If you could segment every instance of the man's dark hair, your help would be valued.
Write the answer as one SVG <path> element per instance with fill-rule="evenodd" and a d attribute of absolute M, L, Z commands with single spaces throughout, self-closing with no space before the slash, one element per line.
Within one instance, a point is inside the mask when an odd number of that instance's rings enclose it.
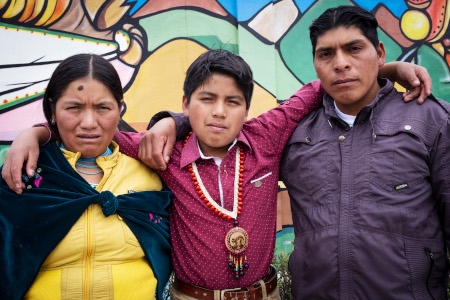
<path fill-rule="evenodd" d="M 65 59 L 55 69 L 50 79 L 44 94 L 43 101 L 43 108 L 44 114 L 49 126 L 56 132 L 58 132 L 57 128 L 55 124 L 51 124 L 52 112 L 55 107 L 57 101 L 66 90 L 71 83 L 77 80 L 88 77 L 97 80 L 106 86 L 117 102 L 120 110 L 121 103 L 120 103 L 123 98 L 123 91 L 119 75 L 111 63 L 101 56 L 93 54 L 76 54 Z"/>
<path fill-rule="evenodd" d="M 249 109 L 254 86 L 251 69 L 247 63 L 240 57 L 226 50 L 209 50 L 198 57 L 190 66 L 187 71 L 183 89 L 188 102 L 189 104 L 191 95 L 197 88 L 203 84 L 215 73 L 227 75 L 234 78 L 238 86 L 242 91 L 244 95 L 246 103 L 246 108 Z"/>
<path fill-rule="evenodd" d="M 358 6 L 339 6 L 339 7 L 327 9 L 324 13 L 314 20 L 309 28 L 310 32 L 310 39 L 312 44 L 313 58 L 315 55 L 315 50 L 318 37 L 327 31 L 342 26 L 347 28 L 353 26 L 359 28 L 364 36 L 377 48 L 379 44 L 379 41 L 377 31 L 378 23 L 374 15 L 370 12 Z"/>

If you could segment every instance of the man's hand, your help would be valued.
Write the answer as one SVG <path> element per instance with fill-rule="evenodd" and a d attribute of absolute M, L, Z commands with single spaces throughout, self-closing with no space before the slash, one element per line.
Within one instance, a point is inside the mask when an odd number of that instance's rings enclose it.
<path fill-rule="evenodd" d="M 170 156 L 176 140 L 176 126 L 175 121 L 170 116 L 159 121 L 143 135 L 140 141 L 138 156 L 141 161 L 155 170 L 165 170 L 169 161 Z"/>
<path fill-rule="evenodd" d="M 24 164 L 26 161 L 25 169 L 28 176 L 33 176 L 36 170 L 39 153 L 39 142 L 49 136 L 48 128 L 42 127 L 34 127 L 25 130 L 16 137 L 6 155 L 2 171 L 2 177 L 10 188 L 18 194 L 21 194 L 25 186 L 21 177 Z"/>
<path fill-rule="evenodd" d="M 431 78 L 425 68 L 421 66 L 410 63 L 402 62 L 392 62 L 384 65 L 380 70 L 379 74 L 381 77 L 385 77 L 396 82 L 408 90 L 402 95 L 406 103 L 418 97 L 418 103 L 422 104 L 431 93 L 432 83 Z"/>

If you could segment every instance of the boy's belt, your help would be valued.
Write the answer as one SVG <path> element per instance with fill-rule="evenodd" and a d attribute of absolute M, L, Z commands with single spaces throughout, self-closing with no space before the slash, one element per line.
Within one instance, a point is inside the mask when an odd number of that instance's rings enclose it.
<path fill-rule="evenodd" d="M 219 291 L 222 296 L 221 299 L 230 300 L 238 300 L 263 299 L 263 290 L 259 280 L 258 282 L 246 287 L 241 288 L 221 290 Z M 214 300 L 215 291 L 186 283 L 176 278 L 175 278 L 173 283 L 173 287 L 180 292 L 194 298 L 204 300 Z M 277 272 L 272 266 L 269 272 L 262 280 L 265 285 L 267 295 L 273 292 L 277 286 Z"/>

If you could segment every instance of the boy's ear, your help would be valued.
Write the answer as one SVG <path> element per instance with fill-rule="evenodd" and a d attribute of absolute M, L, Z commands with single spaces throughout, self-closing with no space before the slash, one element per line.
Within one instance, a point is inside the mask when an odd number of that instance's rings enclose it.
<path fill-rule="evenodd" d="M 189 117 L 189 111 L 188 106 L 189 104 L 186 96 L 184 95 L 183 94 L 182 103 L 182 107 L 183 113 L 185 117 Z"/>

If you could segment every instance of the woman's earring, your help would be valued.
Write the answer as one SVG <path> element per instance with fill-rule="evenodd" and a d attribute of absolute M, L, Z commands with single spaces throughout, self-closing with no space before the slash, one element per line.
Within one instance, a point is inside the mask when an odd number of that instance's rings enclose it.
<path fill-rule="evenodd" d="M 55 121 L 52 117 L 51 122 L 52 123 L 50 124 L 55 125 Z"/>

